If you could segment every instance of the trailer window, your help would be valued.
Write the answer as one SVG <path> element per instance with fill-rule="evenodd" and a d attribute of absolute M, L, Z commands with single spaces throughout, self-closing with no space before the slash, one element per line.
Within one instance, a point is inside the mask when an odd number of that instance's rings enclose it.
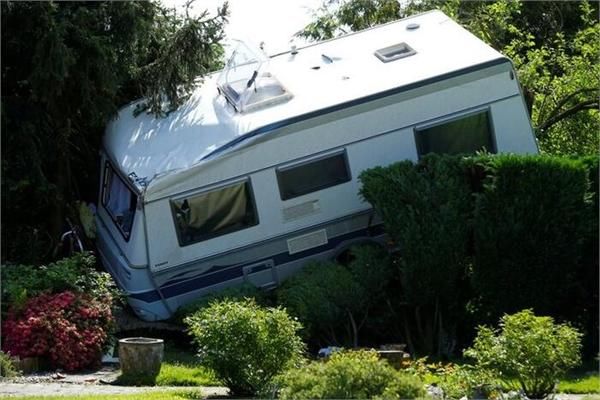
<path fill-rule="evenodd" d="M 277 176 L 281 199 L 286 200 L 333 186 L 350 181 L 351 177 L 345 151 L 335 155 L 304 163 L 300 165 L 278 169 Z"/>
<path fill-rule="evenodd" d="M 420 157 L 428 153 L 443 153 L 447 154 L 474 153 L 481 150 L 485 150 L 492 153 L 496 152 L 490 124 L 490 120 L 488 111 L 484 111 L 427 128 L 415 130 L 415 137 L 418 153 Z"/>
<path fill-rule="evenodd" d="M 171 201 L 172 211 L 180 245 L 184 246 L 247 228 L 259 224 L 249 181 L 240 183 L 197 195 Z"/>
<path fill-rule="evenodd" d="M 133 192 L 107 162 L 105 167 L 102 200 L 103 205 L 126 240 L 129 240 L 135 214 L 137 200 L 137 196 Z"/>

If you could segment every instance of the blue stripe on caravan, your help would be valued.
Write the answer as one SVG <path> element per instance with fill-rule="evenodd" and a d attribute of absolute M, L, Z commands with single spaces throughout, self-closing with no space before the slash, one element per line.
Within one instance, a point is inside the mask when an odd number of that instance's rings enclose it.
<path fill-rule="evenodd" d="M 324 245 L 293 254 L 286 252 L 281 253 L 256 261 L 240 265 L 232 266 L 223 266 L 217 271 L 212 270 L 209 272 L 188 280 L 174 284 L 168 283 L 161 287 L 161 291 L 164 298 L 168 298 L 176 296 L 241 277 L 243 277 L 243 268 L 249 265 L 260 263 L 262 261 L 272 260 L 275 266 L 284 264 L 332 249 L 341 243 L 347 240 L 363 236 L 378 236 L 384 233 L 383 224 L 379 224 L 365 229 L 359 230 L 338 236 L 333 238 Z M 155 290 L 145 292 L 129 294 L 130 297 L 149 303 L 161 300 L 161 295 Z"/>
<path fill-rule="evenodd" d="M 486 68 L 506 63 L 511 63 L 509 59 L 503 57 L 493 60 L 430 78 L 363 97 L 353 100 L 300 115 L 284 120 L 269 124 L 238 137 L 211 152 L 201 159 L 204 160 L 214 156 L 236 145 L 253 137 L 264 134 L 289 125 L 330 113 L 365 103 L 394 95 L 455 77 Z"/>

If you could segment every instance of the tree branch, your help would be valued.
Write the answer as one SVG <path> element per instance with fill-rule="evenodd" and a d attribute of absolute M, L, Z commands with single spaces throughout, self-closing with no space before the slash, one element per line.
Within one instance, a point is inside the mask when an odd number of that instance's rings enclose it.
<path fill-rule="evenodd" d="M 562 120 L 570 116 L 575 114 L 580 111 L 590 109 L 598 109 L 599 105 L 598 99 L 591 99 L 579 103 L 552 117 L 548 119 L 538 126 L 538 138 L 544 136 L 546 131 L 553 125 Z"/>
<path fill-rule="evenodd" d="M 599 89 L 589 88 L 582 88 L 580 89 L 575 91 L 564 98 L 560 101 L 557 104 L 549 115 L 550 117 L 548 118 L 551 118 L 558 114 L 561 108 L 568 103 L 571 99 L 580 94 L 589 93 L 597 93 Z"/>

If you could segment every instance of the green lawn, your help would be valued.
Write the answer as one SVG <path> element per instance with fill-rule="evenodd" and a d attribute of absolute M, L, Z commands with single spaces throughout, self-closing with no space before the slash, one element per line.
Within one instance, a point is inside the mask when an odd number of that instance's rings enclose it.
<path fill-rule="evenodd" d="M 568 374 L 568 376 L 560 380 L 557 391 L 558 393 L 579 394 L 600 394 L 600 373 L 592 371 L 595 366 L 593 363 L 588 363 L 583 367 Z M 432 373 L 427 373 L 423 378 L 424 382 L 428 384 L 438 383 L 440 381 L 440 377 Z M 600 400 L 600 397 L 594 396 L 594 400 Z"/>
<path fill-rule="evenodd" d="M 58 398 L 61 400 L 139 400 L 170 400 L 193 399 L 204 399 L 201 392 L 186 391 L 176 392 L 164 392 L 142 393 L 119 395 L 112 394 L 108 395 L 98 395 L 64 396 L 33 396 L 11 397 L 11 399 L 20 400 L 45 400 Z"/>
<path fill-rule="evenodd" d="M 600 394 L 600 377 L 598 373 L 593 373 L 595 374 L 587 375 L 572 376 L 565 379 L 561 380 L 558 387 L 558 391 L 563 393 L 580 394 L 588 394 L 592 393 L 596 394 Z"/>
<path fill-rule="evenodd" d="M 164 360 L 162 364 L 161 370 L 156 382 L 157 386 L 221 386 L 216 378 L 212 370 L 207 369 L 200 365 L 197 357 L 192 352 L 178 351 L 166 351 Z"/>

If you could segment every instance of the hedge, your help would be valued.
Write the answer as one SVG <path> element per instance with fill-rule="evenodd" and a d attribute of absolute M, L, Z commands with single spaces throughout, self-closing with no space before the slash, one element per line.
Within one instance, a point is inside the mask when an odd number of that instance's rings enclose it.
<path fill-rule="evenodd" d="M 473 231 L 475 246 L 472 281 L 474 287 L 493 316 L 497 317 L 504 313 L 513 313 L 525 308 L 532 308 L 539 314 L 556 314 L 567 300 L 576 276 L 586 234 L 585 223 L 586 211 L 589 207 L 587 171 L 582 162 L 565 158 L 538 156 L 499 155 L 482 157 L 475 161 L 485 169 L 483 184 L 484 190 L 475 196 Z"/>
<path fill-rule="evenodd" d="M 360 176 L 363 185 L 361 193 L 374 207 L 384 220 L 386 231 L 399 247 L 401 256 L 402 294 L 407 302 L 418 309 L 428 302 L 444 299 L 444 307 L 461 310 L 456 315 L 466 315 L 467 307 L 476 318 L 473 324 L 493 321 L 503 314 L 531 307 L 537 313 L 550 314 L 585 326 L 589 334 L 595 324 L 592 310 L 597 310 L 597 295 L 594 291 L 598 278 L 598 157 L 575 158 L 540 155 L 479 155 L 470 157 L 429 155 L 416 162 L 405 161 L 364 171 Z M 465 287 L 456 282 L 471 282 Z"/>

